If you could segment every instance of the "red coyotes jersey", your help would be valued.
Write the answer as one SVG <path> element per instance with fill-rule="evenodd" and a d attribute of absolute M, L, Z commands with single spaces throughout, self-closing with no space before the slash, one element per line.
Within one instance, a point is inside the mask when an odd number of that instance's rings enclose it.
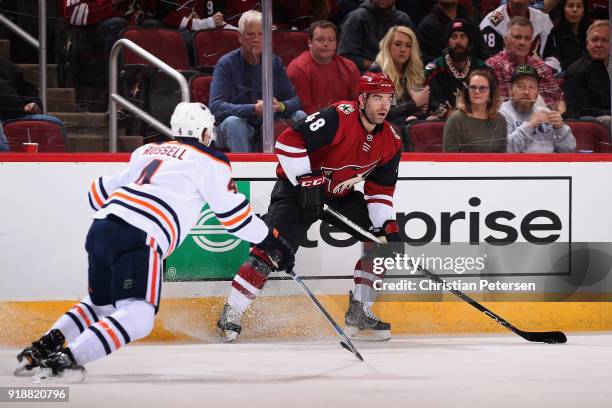
<path fill-rule="evenodd" d="M 376 126 L 372 133 L 368 133 L 361 122 L 360 115 L 355 102 L 344 101 L 336 103 L 297 122 L 293 128 L 287 129 L 278 137 L 274 148 L 279 160 L 277 175 L 287 179 L 296 186 L 298 176 L 314 171 L 321 171 L 325 178 L 327 195 L 333 197 L 342 197 L 351 192 L 357 183 L 364 182 L 364 192 L 371 220 L 375 227 L 380 227 L 386 220 L 395 218 L 393 207 L 393 196 L 397 180 L 401 151 L 400 137 L 387 122 Z"/>

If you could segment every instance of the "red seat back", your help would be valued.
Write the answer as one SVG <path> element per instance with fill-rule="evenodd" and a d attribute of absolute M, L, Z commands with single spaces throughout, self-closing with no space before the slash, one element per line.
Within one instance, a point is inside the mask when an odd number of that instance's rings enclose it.
<path fill-rule="evenodd" d="M 210 67 L 215 66 L 220 57 L 241 46 L 238 39 L 239 35 L 238 31 L 232 30 L 219 30 L 214 29 L 210 30 L 201 30 L 194 33 L 194 43 L 196 63 L 197 66 L 205 66 Z"/>
<path fill-rule="evenodd" d="M 11 152 L 24 152 L 23 143 L 28 142 L 35 142 L 39 144 L 38 149 L 39 152 L 65 152 L 66 150 L 63 128 L 56 123 L 45 120 L 16 120 L 12 121 L 7 121 L 3 123 L 4 132 L 8 140 Z"/>
<path fill-rule="evenodd" d="M 599 122 L 587 120 L 572 120 L 565 122 L 571 129 L 576 141 L 576 151 L 594 151 L 592 152 L 600 151 L 600 142 L 604 143 L 609 142 L 610 138 L 609 131 L 607 127 Z"/>
<path fill-rule="evenodd" d="M 286 68 L 292 60 L 298 56 L 304 51 L 308 50 L 308 33 L 301 31 L 290 31 L 279 30 L 277 31 L 273 31 L 273 35 L 272 39 L 273 43 L 273 50 L 274 54 L 281 58 Z"/>
<path fill-rule="evenodd" d="M 443 135 L 445 122 L 441 120 L 433 120 L 431 121 L 417 121 L 410 124 L 407 129 L 409 150 L 417 152 L 443 152 Z"/>
<path fill-rule="evenodd" d="M 212 80 L 212 76 L 208 75 L 197 75 L 190 78 L 191 98 L 192 102 L 200 102 L 208 106 L 209 102 L 210 91 L 210 87 Z"/>
<path fill-rule="evenodd" d="M 122 32 L 121 36 L 132 41 L 164 62 L 176 70 L 191 70 L 186 44 L 180 33 L 174 30 L 161 28 L 128 28 Z M 125 64 L 138 64 L 151 65 L 143 59 L 138 56 L 133 52 L 126 48 L 124 48 Z"/>

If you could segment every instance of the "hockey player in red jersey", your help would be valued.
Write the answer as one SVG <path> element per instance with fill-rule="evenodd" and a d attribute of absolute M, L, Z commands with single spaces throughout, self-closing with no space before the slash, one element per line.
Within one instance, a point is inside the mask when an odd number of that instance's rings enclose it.
<path fill-rule="evenodd" d="M 310 226 L 320 218 L 341 228 L 334 220 L 322 218 L 324 203 L 342 213 L 363 228 L 371 229 L 389 242 L 400 242 L 400 236 L 393 207 L 393 196 L 397 179 L 401 148 L 400 138 L 385 120 L 394 98 L 394 85 L 384 73 L 367 73 L 361 77 L 358 87 L 358 101 L 347 101 L 336 103 L 303 119 L 279 136 L 275 145 L 275 152 L 279 160 L 277 171 L 278 178 L 271 194 L 271 202 L 264 219 L 270 225 L 275 227 L 296 251 Z M 224 341 L 233 341 L 241 331 L 240 320 L 243 313 L 265 285 L 269 274 L 273 269 L 255 246 L 248 260 L 243 264 L 232 282 L 231 292 L 217 325 L 220 336 Z M 349 294 L 349 308 L 345 315 L 346 333 L 351 336 L 385 340 L 390 339 L 390 324 L 382 321 L 371 312 L 370 308 L 376 297 L 374 283 L 383 277 L 373 273 L 367 254 L 357 262 L 354 272 L 355 291 Z M 354 185 L 364 181 L 364 194 L 355 190 Z"/>
<path fill-rule="evenodd" d="M 90 205 L 96 211 L 85 244 L 88 256 L 88 296 L 69 310 L 51 327 L 50 331 L 19 354 L 16 374 L 40 367 L 40 371 L 35 374 L 39 379 L 73 373 L 80 379 L 85 373 L 84 365 L 110 354 L 126 344 L 145 337 L 151 332 L 159 304 L 162 281 L 162 262 L 186 237 L 206 202 L 227 231 L 244 240 L 256 243 L 261 257 L 273 267 L 285 270 L 293 267 L 294 252 L 287 242 L 255 215 L 247 199 L 237 191 L 231 176 L 231 165 L 225 155 L 207 147 L 214 136 L 214 117 L 203 103 L 178 103 L 171 119 L 171 127 L 176 140 L 145 145 L 135 150 L 125 171 L 115 177 L 100 177 L 92 183 L 89 196 Z"/>

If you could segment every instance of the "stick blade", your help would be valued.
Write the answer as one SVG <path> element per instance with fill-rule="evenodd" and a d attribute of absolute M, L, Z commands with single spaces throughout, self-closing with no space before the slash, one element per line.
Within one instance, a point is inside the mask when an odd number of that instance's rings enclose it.
<path fill-rule="evenodd" d="M 364 360 L 360 353 L 355 349 L 353 349 L 346 344 L 345 342 L 341 341 L 340 344 L 341 346 L 353 354 L 361 361 L 363 362 Z"/>
<path fill-rule="evenodd" d="M 549 344 L 558 344 L 566 343 L 567 339 L 566 335 L 562 332 L 558 331 L 553 331 L 549 332 L 523 332 L 519 333 L 523 338 L 529 341 L 536 342 L 541 342 Z"/>

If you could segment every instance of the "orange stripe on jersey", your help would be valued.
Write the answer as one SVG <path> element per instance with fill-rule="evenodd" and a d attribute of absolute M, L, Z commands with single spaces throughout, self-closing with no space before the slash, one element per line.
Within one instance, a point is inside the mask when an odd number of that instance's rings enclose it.
<path fill-rule="evenodd" d="M 94 180 L 91 185 L 91 191 L 94 198 L 94 199 L 99 206 L 102 206 L 104 203 L 102 199 L 100 197 L 97 191 L 96 185 Z"/>
<path fill-rule="evenodd" d="M 151 282 L 150 303 L 155 304 L 156 298 L 156 285 L 157 281 L 158 261 L 158 255 L 156 249 L 156 244 L 154 239 L 150 237 L 149 246 L 151 247 L 151 251 L 153 256 L 153 264 Z"/>
<path fill-rule="evenodd" d="M 170 244 L 168 253 L 170 252 L 176 243 L 176 233 L 173 224 L 163 212 L 153 205 L 144 201 L 127 195 L 119 192 L 114 192 L 110 197 L 116 196 L 124 199 L 141 205 L 148 208 L 165 221 L 168 226 L 169 226 L 172 237 L 172 241 Z"/>
<path fill-rule="evenodd" d="M 81 308 L 79 305 L 75 305 L 74 308 L 79 314 L 83 319 L 88 327 L 92 324 L 91 323 L 85 312 Z"/>
<path fill-rule="evenodd" d="M 246 212 L 228 221 L 221 221 L 221 222 L 225 227 L 229 227 L 241 221 L 251 214 L 251 206 L 249 205 Z"/>
<path fill-rule="evenodd" d="M 105 321 L 101 320 L 102 321 L 99 321 L 100 326 L 102 327 L 111 338 L 116 348 L 117 349 L 121 347 L 121 344 L 118 338 L 114 332 L 108 325 Z"/>

